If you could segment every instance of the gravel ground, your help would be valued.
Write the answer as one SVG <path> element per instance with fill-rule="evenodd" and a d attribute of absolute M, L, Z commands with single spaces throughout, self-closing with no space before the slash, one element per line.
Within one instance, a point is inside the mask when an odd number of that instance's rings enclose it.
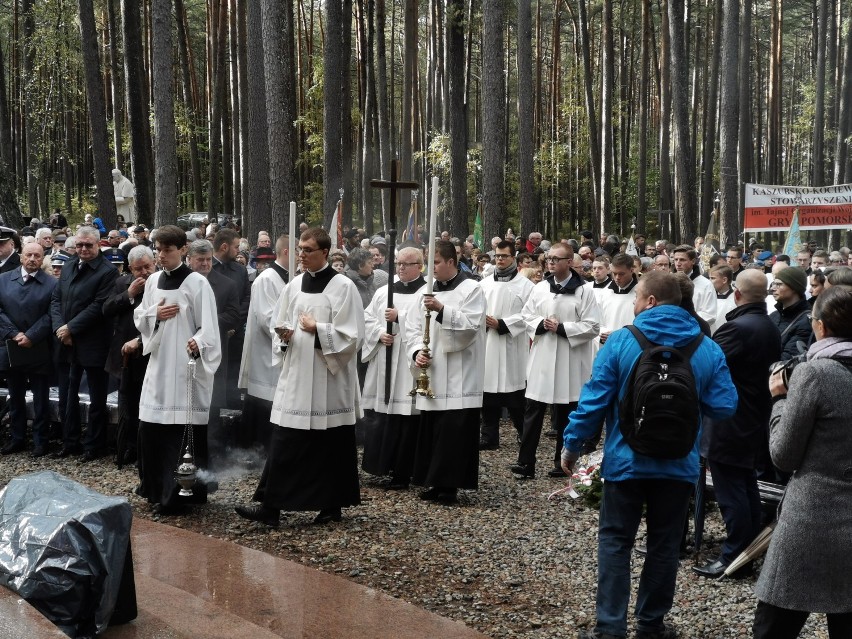
<path fill-rule="evenodd" d="M 220 490 L 210 496 L 208 504 L 184 516 L 159 518 L 151 513 L 150 506 L 132 492 L 137 482 L 135 468 L 119 469 L 107 458 L 85 465 L 73 460 L 32 459 L 27 453 L 0 457 L 0 487 L 17 475 L 50 468 L 103 493 L 128 497 L 135 515 L 224 539 L 335 574 L 461 622 L 495 638 L 575 638 L 578 629 L 594 625 L 598 512 L 578 499 L 548 502 L 546 494 L 564 485 L 564 481 L 546 478 L 553 441 L 543 438 L 539 451 L 539 478 L 520 482 L 507 471 L 518 451 L 510 424 L 503 424 L 501 450 L 482 452 L 480 459 L 480 490 L 460 493 L 460 505 L 454 507 L 429 505 L 418 499 L 416 489 L 398 492 L 385 490 L 378 479 L 362 473 L 361 506 L 345 510 L 343 522 L 322 528 L 309 525 L 315 513 L 284 514 L 281 528 L 274 531 L 235 516 L 232 506 L 249 501 L 259 476 L 259 463 L 240 452 L 233 457 L 240 466 L 220 476 Z M 714 559 L 725 530 L 715 507 L 708 513 L 704 549 L 681 562 L 674 607 L 668 619 L 685 638 L 749 638 L 756 601 L 752 593 L 755 579 L 715 581 L 695 577 L 689 567 Z M 824 616 L 814 614 L 800 637 L 827 639 Z M 634 594 L 643 560 L 637 556 L 633 563 Z"/>

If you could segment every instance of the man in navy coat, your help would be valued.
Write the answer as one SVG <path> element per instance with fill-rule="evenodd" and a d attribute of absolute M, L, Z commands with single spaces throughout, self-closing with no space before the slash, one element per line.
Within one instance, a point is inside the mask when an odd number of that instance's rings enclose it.
<path fill-rule="evenodd" d="M 0 450 L 0 454 L 16 453 L 26 449 L 26 393 L 28 380 L 32 390 L 34 414 L 33 423 L 34 457 L 41 457 L 47 453 L 47 429 L 49 405 L 49 386 L 51 333 L 50 302 L 58 281 L 40 268 L 44 257 L 43 247 L 37 241 L 24 244 L 20 268 L 0 274 L 0 371 L 7 372 L 10 408 L 11 440 Z M 13 349 L 23 349 L 28 364 L 11 366 L 6 342 L 14 342 Z"/>
<path fill-rule="evenodd" d="M 716 331 L 713 338 L 723 351 L 739 399 L 736 413 L 727 419 L 705 419 L 702 434 L 701 451 L 711 470 L 715 495 L 727 530 L 727 537 L 722 545 L 719 557 L 702 566 L 694 566 L 692 571 L 704 577 L 718 578 L 732 561 L 746 548 L 760 531 L 762 513 L 756 470 L 769 459 L 769 420 L 772 409 L 772 400 L 766 379 L 770 365 L 782 357 L 782 338 L 777 326 L 768 318 L 765 300 L 765 276 L 760 270 L 747 269 L 740 273 L 734 286 L 736 307 L 726 315 L 727 322 Z M 752 569 L 748 567 L 733 576 L 738 577 L 748 576 Z"/>
<path fill-rule="evenodd" d="M 105 368 L 112 333 L 110 320 L 103 315 L 103 306 L 118 276 L 118 270 L 101 255 L 99 245 L 100 234 L 94 227 L 84 226 L 76 234 L 77 255 L 66 262 L 53 295 L 51 305 L 52 328 L 61 345 L 59 357 L 60 394 L 65 394 L 66 402 L 63 424 L 63 447 L 56 456 L 62 458 L 83 452 L 83 461 L 91 461 L 105 454 L 106 440 L 106 402 L 108 386 L 108 375 Z M 80 436 L 79 390 L 83 372 L 87 377 L 90 400 L 87 433 L 81 451 Z"/>

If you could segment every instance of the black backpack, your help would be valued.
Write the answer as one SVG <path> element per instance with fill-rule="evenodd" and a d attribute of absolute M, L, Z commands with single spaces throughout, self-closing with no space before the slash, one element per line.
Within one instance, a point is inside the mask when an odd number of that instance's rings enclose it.
<path fill-rule="evenodd" d="M 628 445 L 637 453 L 654 458 L 667 459 L 680 459 L 688 455 L 693 447 L 699 430 L 699 400 L 690 359 L 705 337 L 701 334 L 683 348 L 652 344 L 637 327 L 631 325 L 626 327 L 640 344 L 642 351 L 630 375 L 628 389 L 619 405 L 620 430 Z"/>

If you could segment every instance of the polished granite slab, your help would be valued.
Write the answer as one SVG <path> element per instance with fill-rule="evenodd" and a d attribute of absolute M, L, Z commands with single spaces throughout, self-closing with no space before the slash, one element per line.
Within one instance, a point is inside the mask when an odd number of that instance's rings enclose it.
<path fill-rule="evenodd" d="M 139 617 L 131 623 L 110 628 L 100 636 L 106 639 L 236 639 L 240 638 L 271 639 L 279 637 L 313 639 L 357 638 L 388 639 L 446 638 L 451 639 L 483 639 L 483 635 L 465 626 L 340 577 L 231 543 L 142 519 L 134 519 L 132 533 L 133 555 Z"/>

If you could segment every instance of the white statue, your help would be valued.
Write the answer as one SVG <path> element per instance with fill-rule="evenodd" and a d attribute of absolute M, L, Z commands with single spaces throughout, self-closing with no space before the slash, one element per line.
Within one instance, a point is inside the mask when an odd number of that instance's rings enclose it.
<path fill-rule="evenodd" d="M 112 177 L 114 184 L 114 194 L 115 198 L 117 215 L 127 223 L 135 219 L 135 188 L 132 182 L 128 178 L 124 177 L 119 169 L 116 168 L 112 170 Z"/>

